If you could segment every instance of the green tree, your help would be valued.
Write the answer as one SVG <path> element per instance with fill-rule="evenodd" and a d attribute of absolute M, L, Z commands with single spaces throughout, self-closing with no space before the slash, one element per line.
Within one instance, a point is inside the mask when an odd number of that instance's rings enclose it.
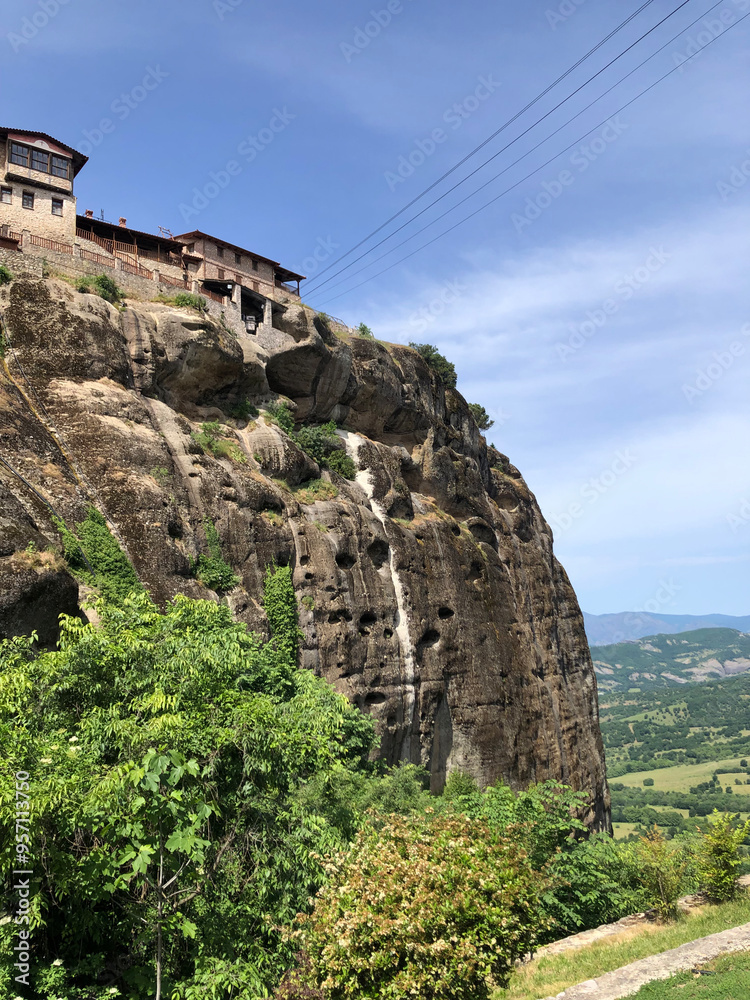
<path fill-rule="evenodd" d="M 476 423 L 480 430 L 487 431 L 494 425 L 494 420 L 491 419 L 484 407 L 479 404 L 474 403 L 470 403 L 469 408 Z"/>
<path fill-rule="evenodd" d="M 454 364 L 450 362 L 441 354 L 437 350 L 433 345 L 410 342 L 409 346 L 417 351 L 433 372 L 444 385 L 449 388 L 455 388 L 457 383 L 457 375 Z"/>
<path fill-rule="evenodd" d="M 709 898 L 716 902 L 723 902 L 734 898 L 738 893 L 737 875 L 741 864 L 740 848 L 750 833 L 750 820 L 741 824 L 739 814 L 719 813 L 716 809 L 712 815 L 702 839 L 697 856 L 697 866 L 701 887 Z"/>
<path fill-rule="evenodd" d="M 268 643 L 233 620 L 228 606 L 178 597 L 161 613 L 144 592 L 132 594 L 117 605 L 100 599 L 97 626 L 64 616 L 59 650 L 38 651 L 30 637 L 0 643 L 0 752 L 7 764 L 0 788 L 0 860 L 8 873 L 15 855 L 15 804 L 11 775 L 27 770 L 32 791 L 36 868 L 32 922 L 36 982 L 60 983 L 48 996 L 88 1000 L 106 969 L 119 969 L 117 985 L 132 1000 L 153 1000 L 156 987 L 154 956 L 161 950 L 162 993 L 183 1000 L 246 1000 L 267 994 L 293 959 L 293 949 L 280 935 L 323 882 L 322 855 L 342 847 L 348 832 L 303 793 L 309 783 L 344 774 L 365 775 L 374 738 L 372 722 L 311 672 L 296 668 L 298 627 L 288 567 L 267 574 L 265 604 L 272 636 Z M 12 955 L 12 925 L 0 926 L 4 955 Z"/>
<path fill-rule="evenodd" d="M 199 781 L 200 769 L 196 760 L 187 760 L 177 751 L 161 753 L 150 749 L 139 766 L 130 763 L 116 773 L 109 787 L 95 789 L 89 803 L 93 813 L 98 799 L 105 817 L 91 823 L 91 831 L 111 842 L 126 841 L 126 849 L 114 857 L 114 867 L 122 870 L 110 884 L 112 890 L 135 887 L 137 899 L 150 913 L 156 939 L 155 960 L 156 1000 L 161 998 L 165 935 L 179 931 L 187 938 L 194 938 L 198 927 L 183 914 L 184 907 L 202 892 L 203 881 L 201 869 L 210 846 L 208 821 L 218 808 L 204 799 L 205 790 Z"/>

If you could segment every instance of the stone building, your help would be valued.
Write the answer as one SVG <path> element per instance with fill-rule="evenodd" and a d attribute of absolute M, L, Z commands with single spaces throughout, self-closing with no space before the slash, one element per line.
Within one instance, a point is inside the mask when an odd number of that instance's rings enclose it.
<path fill-rule="evenodd" d="M 285 268 L 275 261 L 211 235 L 196 230 L 176 236 L 175 239 L 183 243 L 187 269 L 209 289 L 228 293 L 241 310 L 243 319 L 251 328 L 254 323 L 260 323 L 274 307 L 270 303 L 287 301 L 290 296 L 299 297 L 299 286 L 304 276 Z"/>
<path fill-rule="evenodd" d="M 75 177 L 87 161 L 87 157 L 43 132 L 2 128 L 0 135 L 0 230 L 5 241 L 20 243 L 23 231 L 27 230 L 40 239 L 67 242 L 74 241 L 76 229 L 76 200 L 73 190 Z"/>
<path fill-rule="evenodd" d="M 173 236 L 164 230 L 158 235 L 129 228 L 123 216 L 117 224 L 96 218 L 90 209 L 78 215 L 73 187 L 75 178 L 88 158 L 45 133 L 0 128 L 0 250 L 45 257 L 51 265 L 73 274 L 100 273 L 102 268 L 116 270 L 118 283 L 135 287 L 142 293 L 144 280 L 156 282 L 155 295 L 174 287 L 203 295 L 231 313 L 233 323 L 251 333 L 263 325 L 272 326 L 274 313 L 284 309 L 285 304 L 299 299 L 299 283 L 305 278 L 271 259 L 199 231 Z"/>

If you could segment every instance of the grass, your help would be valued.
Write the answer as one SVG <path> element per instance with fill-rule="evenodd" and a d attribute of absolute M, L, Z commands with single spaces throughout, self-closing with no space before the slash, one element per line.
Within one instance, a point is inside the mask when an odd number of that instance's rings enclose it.
<path fill-rule="evenodd" d="M 623 839 L 629 835 L 637 831 L 639 824 L 621 822 L 623 823 L 613 823 L 614 839 Z"/>
<path fill-rule="evenodd" d="M 331 483 L 324 480 L 312 480 L 293 490 L 294 495 L 298 502 L 302 504 L 311 504 L 336 498 L 339 494 L 337 487 Z"/>
<path fill-rule="evenodd" d="M 702 974 L 695 974 L 690 971 L 677 974 L 666 980 L 650 983 L 643 987 L 634 996 L 640 1000 L 703 1000 L 743 1000 L 750 996 L 750 955 L 746 952 L 739 952 L 722 956 L 705 966 L 701 967 Z"/>
<path fill-rule="evenodd" d="M 496 991 L 492 1000 L 537 1000 L 541 997 L 553 996 L 571 986 L 597 977 L 635 961 L 675 948 L 683 944 L 711 934 L 750 922 L 750 897 L 746 896 L 734 902 L 704 907 L 673 923 L 667 924 L 647 924 L 627 929 L 623 932 L 583 948 L 548 957 L 542 956 L 516 970 L 508 988 Z"/>
<path fill-rule="evenodd" d="M 643 787 L 643 778 L 653 778 L 655 791 L 688 791 L 692 787 L 709 780 L 717 769 L 721 771 L 728 770 L 727 776 L 719 775 L 722 787 L 728 784 L 734 785 L 734 776 L 748 777 L 747 771 L 740 768 L 739 761 L 747 757 L 737 757 L 722 761 L 715 761 L 689 765 L 685 764 L 663 769 L 629 773 L 609 780 L 633 787 Z"/>

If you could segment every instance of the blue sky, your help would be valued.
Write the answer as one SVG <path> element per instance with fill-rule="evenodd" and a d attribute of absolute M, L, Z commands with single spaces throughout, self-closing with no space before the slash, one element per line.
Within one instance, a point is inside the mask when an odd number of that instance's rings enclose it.
<path fill-rule="evenodd" d="M 318 286 L 321 270 L 400 209 L 498 128 L 641 5 L 631 0 L 530 0 L 518 5 L 418 0 L 258 4 L 257 0 L 6 0 L 0 13 L 2 124 L 44 130 L 92 155 L 77 183 L 79 206 L 148 231 L 202 229 L 256 250 L 312 277 L 304 300 L 353 324 L 364 321 L 384 340 L 432 342 L 456 363 L 463 395 L 484 405 L 497 422 L 487 436 L 521 468 L 555 531 L 556 548 L 587 611 L 598 613 L 644 608 L 666 612 L 748 614 L 750 557 L 750 298 L 746 289 L 750 226 L 750 132 L 747 121 L 749 0 L 694 0 L 468 182 L 371 256 L 379 256 L 506 167 L 505 173 L 435 226 L 359 275 Z M 675 8 L 680 0 L 656 0 L 547 97 L 452 176 L 454 182 L 513 139 Z M 513 185 L 514 189 L 443 238 L 361 287 L 357 285 Z M 678 70 L 619 114 L 620 109 L 674 66 Z M 620 84 L 619 80 L 663 45 L 663 50 Z"/>

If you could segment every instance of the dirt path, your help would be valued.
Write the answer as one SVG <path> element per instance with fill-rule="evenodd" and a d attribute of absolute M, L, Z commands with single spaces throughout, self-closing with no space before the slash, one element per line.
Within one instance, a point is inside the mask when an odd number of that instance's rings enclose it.
<path fill-rule="evenodd" d="M 632 963 L 594 979 L 571 987 L 553 997 L 549 997 L 544 1000 L 617 1000 L 634 994 L 645 984 L 651 981 L 665 979 L 675 972 L 684 971 L 712 960 L 721 954 L 739 951 L 750 950 L 750 922 L 738 927 L 724 931 L 687 943 L 676 948 Z"/>

